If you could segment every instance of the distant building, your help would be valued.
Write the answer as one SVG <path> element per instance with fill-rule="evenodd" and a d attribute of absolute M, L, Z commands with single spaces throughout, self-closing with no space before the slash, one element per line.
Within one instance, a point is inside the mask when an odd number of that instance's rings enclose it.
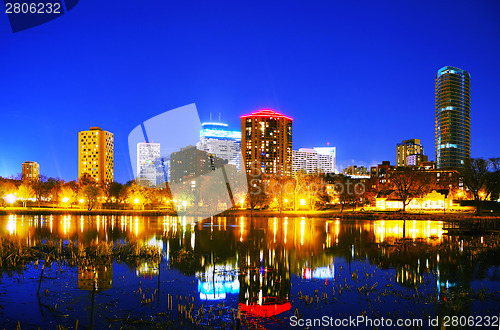
<path fill-rule="evenodd" d="M 84 173 L 87 173 L 98 182 L 113 182 L 114 170 L 114 147 L 113 134 L 98 127 L 92 127 L 87 131 L 82 131 L 78 133 L 78 178 L 82 177 Z"/>
<path fill-rule="evenodd" d="M 335 147 L 329 147 L 327 148 L 320 147 L 312 149 L 306 148 L 301 148 L 298 150 L 292 150 L 292 171 L 294 174 L 299 171 L 302 171 L 308 174 L 325 173 L 335 173 Z"/>
<path fill-rule="evenodd" d="M 428 156 L 420 154 L 412 154 L 414 155 L 409 155 L 406 159 L 406 165 L 404 166 L 420 166 L 420 163 L 429 161 L 428 160 Z"/>
<path fill-rule="evenodd" d="M 165 169 L 163 162 L 163 160 L 160 155 L 160 144 L 151 142 L 137 143 L 137 183 L 144 186 L 154 187 L 167 181 Z"/>
<path fill-rule="evenodd" d="M 378 191 L 382 185 L 388 182 L 389 172 L 396 167 L 390 164 L 390 161 L 383 161 L 382 164 L 379 164 L 370 168 L 370 188 Z"/>
<path fill-rule="evenodd" d="M 470 157 L 470 75 L 468 72 L 455 67 L 445 66 L 438 71 L 435 80 L 435 106 L 436 164 L 438 169 L 445 168 L 456 168 L 463 167 L 464 160 Z"/>
<path fill-rule="evenodd" d="M 412 139 L 403 141 L 397 145 L 397 167 L 406 166 L 412 166 L 418 165 L 420 161 L 424 161 L 424 148 L 420 143 L 420 139 Z M 415 155 L 415 157 L 412 157 L 410 161 L 408 157 Z M 409 161 L 413 163 L 411 165 Z"/>
<path fill-rule="evenodd" d="M 235 165 L 240 171 L 241 167 L 241 131 L 234 131 L 228 130 L 228 125 L 223 123 L 210 122 L 208 123 L 203 123 L 200 133 L 200 140 L 197 144 L 197 148 L 227 161 L 228 164 Z"/>
<path fill-rule="evenodd" d="M 369 170 L 365 167 L 363 166 L 351 165 L 349 166 L 343 170 L 343 174 L 351 176 L 364 177 L 369 177 Z"/>
<path fill-rule="evenodd" d="M 193 146 L 189 146 L 177 152 L 172 153 L 170 157 L 170 182 L 182 182 L 190 178 L 194 178 L 206 174 L 223 166 L 227 161 L 208 153 Z"/>
<path fill-rule="evenodd" d="M 40 180 L 39 179 L 39 164 L 35 162 L 31 161 L 27 161 L 22 164 L 22 181 L 30 183 L 31 182 Z"/>
<path fill-rule="evenodd" d="M 270 110 L 261 110 L 248 115 L 241 116 L 242 142 L 242 151 L 247 173 L 254 173 L 260 171 L 266 174 L 278 174 L 288 176 L 292 176 L 292 123 L 293 119 L 280 113 Z"/>

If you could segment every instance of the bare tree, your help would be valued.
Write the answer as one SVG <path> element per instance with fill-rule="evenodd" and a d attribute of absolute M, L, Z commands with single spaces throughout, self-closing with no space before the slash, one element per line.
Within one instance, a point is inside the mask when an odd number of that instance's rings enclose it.
<path fill-rule="evenodd" d="M 430 182 L 428 174 L 424 171 L 409 167 L 401 167 L 390 172 L 389 180 L 389 184 L 398 198 L 403 204 L 402 212 L 406 212 L 406 207 L 410 202 L 414 198 L 422 196 L 430 190 Z"/>
<path fill-rule="evenodd" d="M 476 209 L 476 215 L 480 215 L 481 204 L 482 200 L 486 199 L 488 194 L 485 192 L 489 174 L 488 167 L 489 166 L 488 161 L 481 158 L 469 158 L 464 161 L 464 166 L 461 171 L 463 178 L 465 186 L 470 190 L 473 195 L 475 201 Z"/>

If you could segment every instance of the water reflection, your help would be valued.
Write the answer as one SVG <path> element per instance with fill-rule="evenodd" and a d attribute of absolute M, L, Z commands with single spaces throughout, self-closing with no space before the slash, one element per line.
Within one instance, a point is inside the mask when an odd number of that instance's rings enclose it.
<path fill-rule="evenodd" d="M 192 217 L 174 217 L 166 216 L 150 218 L 130 216 L 0 216 L 0 236 L 15 235 L 32 247 L 49 240 L 60 240 L 62 245 L 71 242 L 85 245 L 101 241 L 115 244 L 130 241 L 156 249 L 162 256 L 160 260 L 145 260 L 133 266 L 132 273 L 137 281 L 156 280 L 158 293 L 162 282 L 163 291 L 160 296 L 194 294 L 193 301 L 200 304 L 225 303 L 247 317 L 279 319 L 281 323 L 300 309 L 303 317 L 337 313 L 358 315 L 362 312 L 379 316 L 387 313 L 435 313 L 440 315 L 459 305 L 470 313 L 481 311 L 489 299 L 475 299 L 479 288 L 486 285 L 495 293 L 499 290 L 499 241 L 496 236 L 474 237 L 449 237 L 443 233 L 443 223 L 427 221 L 354 221 L 344 222 L 336 219 L 215 217 L 203 220 Z M 98 265 L 86 264 L 78 265 L 77 287 L 83 290 L 107 291 L 120 290 L 121 284 L 115 278 L 129 277 L 131 272 L 111 261 Z M 301 310 L 315 302 L 318 309 Z M 429 303 L 435 304 L 435 311 L 429 312 L 427 307 Z M 490 304 L 488 308 L 498 310 L 497 304 Z M 159 296 L 158 306 L 166 305 Z M 182 285 L 171 285 L 177 279 Z"/>

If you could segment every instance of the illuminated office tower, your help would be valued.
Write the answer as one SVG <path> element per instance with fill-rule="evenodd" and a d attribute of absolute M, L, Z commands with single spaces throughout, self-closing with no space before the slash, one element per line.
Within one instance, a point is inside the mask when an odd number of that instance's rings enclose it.
<path fill-rule="evenodd" d="M 155 186 L 160 183 L 161 179 L 164 175 L 163 171 L 163 167 L 161 166 L 160 147 L 160 143 L 152 143 L 145 142 L 137 144 L 137 182 L 142 185 L 147 186 Z"/>
<path fill-rule="evenodd" d="M 81 131 L 78 136 L 79 140 L 78 145 L 78 178 L 82 177 L 84 173 L 87 173 L 98 182 L 113 182 L 114 168 L 114 149 L 113 134 L 109 132 L 105 131 L 98 127 L 92 127 L 87 131 Z"/>
<path fill-rule="evenodd" d="M 465 159 L 470 157 L 470 74 L 466 71 L 450 66 L 445 66 L 437 72 L 435 84 L 435 108 L 436 162 L 437 168 L 455 168 L 462 167 Z"/>
<path fill-rule="evenodd" d="M 38 181 L 39 179 L 39 164 L 35 162 L 29 161 L 27 161 L 22 164 L 22 180 L 29 183 L 34 181 Z"/>
<path fill-rule="evenodd" d="M 242 151 L 247 173 L 257 173 L 261 171 L 266 174 L 278 174 L 288 176 L 292 176 L 292 123 L 293 119 L 289 117 L 271 110 L 261 110 L 248 115 L 241 116 L 242 140 Z"/>
<path fill-rule="evenodd" d="M 397 145 L 397 165 L 398 167 L 415 165 L 419 165 L 420 161 L 424 161 L 424 148 L 420 143 L 420 139 L 411 139 L 409 140 L 405 140 L 398 144 Z M 409 157 L 414 155 L 416 157 Z"/>
<path fill-rule="evenodd" d="M 208 153 L 216 156 L 224 160 L 229 164 L 235 165 L 240 171 L 241 167 L 241 132 L 228 130 L 228 125 L 223 123 L 210 122 L 202 124 L 202 129 L 200 132 L 200 140 L 197 144 L 197 149 L 202 150 Z"/>

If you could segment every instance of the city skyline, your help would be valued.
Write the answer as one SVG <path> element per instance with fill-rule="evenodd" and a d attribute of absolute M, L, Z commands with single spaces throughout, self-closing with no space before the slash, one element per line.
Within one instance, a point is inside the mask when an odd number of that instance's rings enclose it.
<path fill-rule="evenodd" d="M 76 132 L 97 125 L 115 134 L 115 180 L 122 183 L 133 179 L 133 169 L 128 156 L 127 136 L 133 127 L 158 113 L 195 102 L 202 121 L 207 121 L 210 113 L 221 113 L 221 120 L 231 127 L 239 127 L 239 115 L 263 108 L 270 108 L 295 118 L 293 149 L 331 144 L 337 147 L 337 162 L 339 169 L 350 165 L 371 166 L 388 159 L 395 164 L 394 145 L 403 140 L 419 138 L 434 161 L 435 121 L 434 81 L 437 70 L 445 66 L 457 67 L 471 73 L 471 156 L 488 158 L 500 155 L 500 147 L 491 142 L 500 113 L 496 108 L 496 96 L 500 83 L 495 78 L 500 68 L 493 66 L 500 51 L 500 27 L 496 18 L 500 5 L 495 2 L 468 3 L 444 2 L 421 2 L 417 5 L 397 3 L 328 3 L 300 4 L 292 3 L 212 4 L 200 3 L 195 7 L 182 4 L 166 4 L 158 1 L 150 3 L 158 10 L 117 8 L 107 3 L 98 3 L 103 12 L 96 15 L 91 2 L 81 3 L 67 14 L 42 26 L 12 34 L 6 15 L 0 17 L 0 31 L 5 50 L 0 57 L 6 65 L 3 69 L 1 109 L 4 128 L 0 133 L 0 176 L 7 177 L 21 172 L 21 164 L 28 160 L 38 162 L 41 174 L 70 181 L 77 178 Z M 468 16 L 467 24 L 454 18 Z"/>

